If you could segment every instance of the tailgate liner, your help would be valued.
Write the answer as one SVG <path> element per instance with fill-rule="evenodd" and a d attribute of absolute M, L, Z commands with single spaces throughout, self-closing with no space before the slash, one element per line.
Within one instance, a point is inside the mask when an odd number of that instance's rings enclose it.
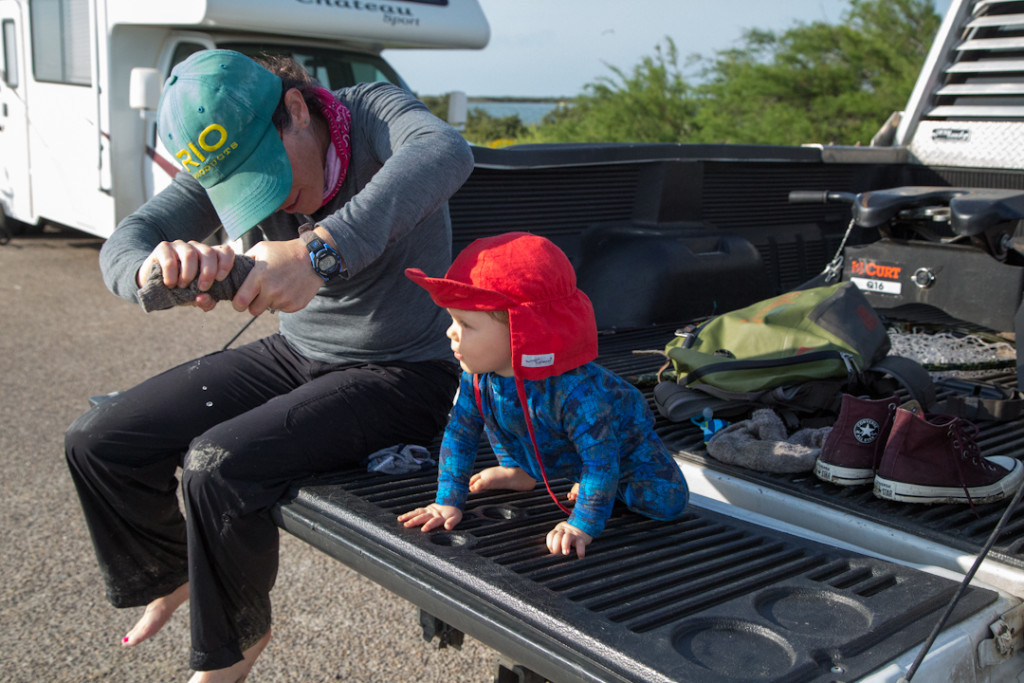
<path fill-rule="evenodd" d="M 733 681 L 737 679 L 803 681 L 853 680 L 923 642 L 958 588 L 956 581 L 775 531 L 694 506 L 677 522 L 658 522 L 628 513 L 615 515 L 583 560 L 549 555 L 542 538 L 562 516 L 543 490 L 471 495 L 463 522 L 452 532 L 405 529 L 395 521 L 398 514 L 434 500 L 435 473 L 387 477 L 357 472 L 301 488 L 272 512 L 279 525 L 432 614 L 553 681 Z M 958 604 L 950 626 L 998 598 L 994 591 L 971 587 Z M 551 487 L 561 496 L 569 490 L 568 481 L 554 480 Z M 494 464 L 493 454 L 482 451 L 477 466 Z"/>

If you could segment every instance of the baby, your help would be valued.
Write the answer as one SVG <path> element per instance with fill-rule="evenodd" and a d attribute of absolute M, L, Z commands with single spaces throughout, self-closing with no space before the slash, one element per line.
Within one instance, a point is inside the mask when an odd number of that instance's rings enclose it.
<path fill-rule="evenodd" d="M 597 355 L 597 329 L 591 302 L 576 286 L 576 275 L 566 255 L 548 239 L 525 233 L 510 233 L 474 241 L 457 257 L 443 279 L 427 277 L 420 269 L 406 269 L 406 275 L 429 292 L 435 304 L 446 308 L 453 321 L 446 334 L 463 372 L 458 396 L 441 445 L 437 496 L 433 504 L 399 515 L 399 522 L 428 531 L 441 526 L 449 530 L 459 524 L 468 493 L 494 489 L 531 490 L 541 479 L 557 505 L 570 516 L 546 535 L 550 553 L 585 555 L 585 547 L 602 532 L 617 498 L 637 513 L 662 521 L 680 518 L 688 501 L 688 488 L 676 463 L 653 429 L 654 419 L 641 392 L 624 380 L 593 362 Z M 482 429 L 486 433 L 500 464 L 471 475 Z M 566 498 L 575 505 L 571 512 L 551 492 L 550 477 L 568 478 L 576 484 Z"/>

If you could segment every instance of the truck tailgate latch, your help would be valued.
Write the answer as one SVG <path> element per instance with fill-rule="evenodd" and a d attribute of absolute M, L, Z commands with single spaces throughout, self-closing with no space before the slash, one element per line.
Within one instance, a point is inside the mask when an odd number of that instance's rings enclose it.
<path fill-rule="evenodd" d="M 979 663 L 983 666 L 993 666 L 1021 652 L 1024 647 L 1024 602 L 1003 614 L 989 626 L 994 638 L 982 640 L 978 646 L 978 655 Z"/>

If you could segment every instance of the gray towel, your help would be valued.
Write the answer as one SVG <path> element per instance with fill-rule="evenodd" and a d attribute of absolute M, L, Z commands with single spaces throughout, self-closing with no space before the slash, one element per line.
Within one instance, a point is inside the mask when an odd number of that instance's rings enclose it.
<path fill-rule="evenodd" d="M 138 292 L 140 304 L 145 312 L 170 309 L 176 306 L 192 304 L 199 293 L 197 280 L 195 278 L 187 287 L 181 288 L 176 287 L 170 288 L 163 284 L 162 269 L 159 264 L 154 264 L 143 287 Z M 215 301 L 231 300 L 256 262 L 252 257 L 244 255 L 236 255 L 231 271 L 223 281 L 215 281 L 207 291 Z"/>
<path fill-rule="evenodd" d="M 758 409 L 753 412 L 750 419 L 734 423 L 714 434 L 706 445 L 709 455 L 723 462 L 765 472 L 782 473 L 794 473 L 812 470 L 821 448 L 832 427 L 802 429 L 789 436 L 781 418 L 770 409 Z"/>

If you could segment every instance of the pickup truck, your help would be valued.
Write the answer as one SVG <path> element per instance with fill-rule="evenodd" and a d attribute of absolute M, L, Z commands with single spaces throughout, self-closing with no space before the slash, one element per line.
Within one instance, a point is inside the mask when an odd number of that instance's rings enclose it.
<path fill-rule="evenodd" d="M 495 681 L 900 681 L 1018 681 L 1023 679 L 1024 515 L 1014 500 L 982 505 L 917 505 L 878 500 L 868 486 L 838 487 L 807 474 L 774 475 L 725 464 L 708 456 L 699 427 L 658 417 L 657 430 L 676 458 L 693 492 L 688 514 L 672 524 L 617 515 L 583 559 L 548 555 L 542 536 L 560 516 L 544 490 L 471 495 L 464 520 L 455 530 L 424 533 L 398 525 L 397 514 L 434 500 L 434 472 L 387 476 L 353 471 L 298 487 L 273 510 L 278 525 L 420 607 L 424 639 L 458 647 L 466 633 L 501 653 Z M 1024 1 L 953 0 L 906 110 L 893 116 L 870 147 L 693 145 L 544 145 L 475 150 L 476 170 L 450 202 L 455 252 L 479 237 L 520 229 L 549 237 L 568 254 L 595 308 L 600 334 L 599 362 L 638 385 L 653 402 L 652 380 L 661 362 L 632 351 L 663 348 L 681 325 L 799 287 L 824 273 L 857 282 L 890 324 L 1012 341 L 1019 325 L 1024 261 L 1017 240 L 1024 217 L 1024 89 L 1024 62 L 1013 58 L 1024 46 Z M 958 396 L 1017 398 L 1021 362 L 1011 356 L 966 373 L 932 371 L 940 400 Z M 978 420 L 982 453 L 1024 457 L 1024 421 Z M 887 265 L 876 278 L 851 271 L 853 258 Z M 493 455 L 482 443 L 477 467 L 493 464 Z M 552 481 L 555 494 L 568 492 L 570 481 Z"/>

